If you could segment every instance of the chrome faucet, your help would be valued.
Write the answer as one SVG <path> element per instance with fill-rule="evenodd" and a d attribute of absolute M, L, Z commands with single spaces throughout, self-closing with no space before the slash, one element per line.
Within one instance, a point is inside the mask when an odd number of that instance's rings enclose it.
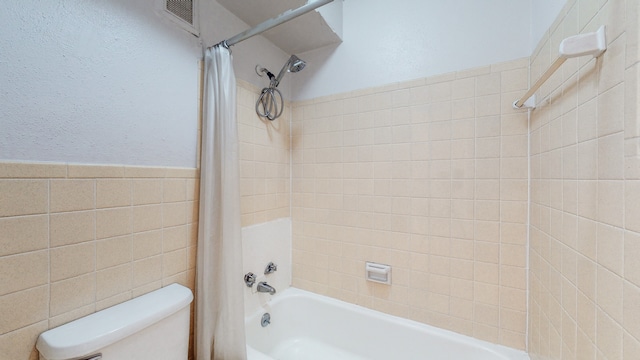
<path fill-rule="evenodd" d="M 271 286 L 265 282 L 259 282 L 257 286 L 257 291 L 260 292 L 268 293 L 272 295 L 273 295 L 276 293 L 276 289 Z"/>
<path fill-rule="evenodd" d="M 269 262 L 269 263 L 266 267 L 264 271 L 264 274 L 270 274 L 276 271 L 277 271 L 277 265 L 272 262 Z"/>

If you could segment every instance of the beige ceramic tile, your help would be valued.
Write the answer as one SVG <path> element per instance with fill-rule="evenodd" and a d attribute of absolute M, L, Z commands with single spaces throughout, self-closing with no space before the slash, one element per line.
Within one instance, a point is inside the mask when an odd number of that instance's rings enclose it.
<path fill-rule="evenodd" d="M 199 178 L 197 179 L 187 179 L 187 200 L 199 200 L 200 180 Z"/>
<path fill-rule="evenodd" d="M 74 244 L 95 239 L 95 228 L 96 216 L 95 211 L 82 211 L 80 212 L 75 212 L 51 214 L 49 222 L 50 246 L 53 247 Z"/>
<path fill-rule="evenodd" d="M 167 286 L 176 283 L 182 285 L 186 287 L 189 287 L 187 272 L 185 271 L 172 276 L 164 277 L 162 281 L 162 287 Z"/>
<path fill-rule="evenodd" d="M 120 178 L 124 177 L 124 166 L 100 165 L 90 165 L 72 164 L 68 164 L 68 178 Z"/>
<path fill-rule="evenodd" d="M 61 212 L 95 209 L 95 180 L 50 180 L 50 206 L 51 212 Z"/>
<path fill-rule="evenodd" d="M 47 284 L 49 276 L 49 255 L 47 250 L 33 252 L 10 256 L 0 257 L 0 274 L 4 274 L 0 279 L 0 296 L 38 286 Z"/>
<path fill-rule="evenodd" d="M 478 323 L 474 323 L 473 336 L 476 338 L 493 343 L 497 343 L 499 338 L 499 332 L 497 327 L 490 326 Z"/>
<path fill-rule="evenodd" d="M 83 306 L 65 313 L 55 316 L 49 317 L 49 328 L 54 328 L 94 313 L 96 310 L 95 303 L 91 303 L 91 304 Z"/>
<path fill-rule="evenodd" d="M 124 292 L 105 299 L 96 302 L 96 312 L 116 305 L 132 299 L 131 291 L 126 291 Z"/>
<path fill-rule="evenodd" d="M 601 267 L 598 267 L 597 276 L 597 301 L 600 308 L 610 317 L 622 324 L 623 316 L 623 298 L 621 295 L 623 292 L 623 279 L 615 274 Z"/>
<path fill-rule="evenodd" d="M 621 326 L 603 312 L 598 310 L 597 321 L 597 327 L 596 344 L 599 350 L 610 357 L 616 359 L 622 358 L 622 351 L 623 333 Z"/>
<path fill-rule="evenodd" d="M 133 241 L 133 259 L 138 260 L 152 256 L 160 254 L 162 252 L 163 240 L 163 235 L 162 230 L 147 231 L 149 232 L 138 233 L 134 234 Z"/>
<path fill-rule="evenodd" d="M 163 221 L 162 226 L 167 227 L 181 225 L 186 224 L 186 206 L 184 202 L 164 204 L 163 203 L 162 210 Z"/>
<path fill-rule="evenodd" d="M 48 218 L 45 214 L 38 216 L 31 216 L 11 218 L 0 218 L 0 256 L 10 255 L 25 252 L 43 249 L 47 248 L 48 244 Z"/>
<path fill-rule="evenodd" d="M 615 226 L 623 226 L 625 215 L 625 211 L 624 207 L 625 203 L 624 195 L 625 193 L 623 181 L 598 181 L 598 205 L 597 212 L 599 221 Z"/>
<path fill-rule="evenodd" d="M 518 69 L 508 70 L 501 72 L 501 91 L 505 92 L 520 91 L 524 90 L 525 92 L 528 88 L 528 68 L 520 68 Z"/>
<path fill-rule="evenodd" d="M 491 65 L 491 72 L 496 73 L 520 68 L 524 68 L 528 67 L 530 63 L 530 59 L 527 57 L 521 58 L 505 62 L 497 63 Z"/>
<path fill-rule="evenodd" d="M 133 286 L 136 288 L 161 280 L 162 276 L 162 256 L 157 256 L 153 257 L 150 257 L 133 263 Z"/>
<path fill-rule="evenodd" d="M 134 205 L 154 204 L 158 204 L 162 202 L 163 193 L 162 190 L 162 180 L 148 179 L 142 180 L 134 179 L 133 182 L 133 201 Z"/>
<path fill-rule="evenodd" d="M 187 267 L 186 262 L 186 249 L 183 249 L 163 254 L 163 277 L 166 277 L 174 275 L 180 272 L 185 271 Z"/>
<path fill-rule="evenodd" d="M 170 178 L 199 178 L 199 169 L 195 168 L 176 168 L 169 167 L 165 168 L 165 177 Z"/>
<path fill-rule="evenodd" d="M 476 95 L 481 96 L 493 94 L 498 94 L 500 91 L 501 82 L 501 78 L 499 73 L 492 73 L 486 75 L 478 76 L 476 79 Z"/>
<path fill-rule="evenodd" d="M 195 269 L 195 268 L 197 264 L 197 247 L 195 246 L 191 246 L 187 247 L 187 269 Z"/>
<path fill-rule="evenodd" d="M 483 67 L 478 67 L 465 70 L 457 71 L 456 74 L 456 78 L 459 79 L 470 78 L 474 78 L 483 75 L 489 74 L 491 71 L 491 66 L 481 66 Z"/>
<path fill-rule="evenodd" d="M 500 332 L 500 340 L 499 344 L 515 349 L 523 350 L 527 347 L 527 342 L 526 335 L 523 333 L 513 332 L 504 330 Z"/>
<path fill-rule="evenodd" d="M 620 301 L 624 304 L 623 313 L 623 323 L 625 330 L 629 332 L 632 336 L 639 337 L 640 335 L 640 312 L 637 305 L 640 300 L 640 289 L 636 286 L 627 282 L 624 283 L 623 297 Z"/>
<path fill-rule="evenodd" d="M 500 289 L 500 305 L 505 308 L 521 311 L 526 311 L 526 291 L 524 290 L 504 287 Z"/>
<path fill-rule="evenodd" d="M 148 205 L 146 206 L 137 206 L 133 207 L 133 232 L 140 232 L 158 229 L 162 228 L 162 205 Z"/>
<path fill-rule="evenodd" d="M 163 202 L 178 202 L 186 200 L 186 180 L 182 179 L 165 179 L 163 182 Z"/>
<path fill-rule="evenodd" d="M 132 244 L 133 242 L 131 234 L 125 236 L 96 241 L 96 269 L 98 270 L 126 263 L 132 261 Z"/>
<path fill-rule="evenodd" d="M 577 271 L 578 279 L 578 287 L 581 292 L 588 298 L 592 301 L 594 301 L 596 297 L 596 264 L 590 260 L 582 257 L 578 257 Z"/>
<path fill-rule="evenodd" d="M 640 194 L 640 181 L 625 181 L 625 191 L 624 195 L 625 207 L 625 225 L 627 229 L 635 231 L 640 233 L 640 201 L 638 201 Z"/>
<path fill-rule="evenodd" d="M 622 229 L 609 226 L 602 224 L 598 224 L 597 235 L 597 259 L 598 263 L 619 276 L 623 275 L 625 246 L 624 241 L 624 233 Z"/>
<path fill-rule="evenodd" d="M 166 168 L 158 167 L 144 167 L 124 166 L 124 176 L 127 178 L 165 178 Z"/>
<path fill-rule="evenodd" d="M 96 247 L 95 243 L 91 242 L 82 244 L 72 245 L 54 248 L 50 250 L 50 276 L 52 282 L 66 279 L 89 273 L 95 271 Z"/>
<path fill-rule="evenodd" d="M 129 180 L 111 179 L 113 180 L 96 180 L 96 207 L 99 208 L 122 207 L 131 205 L 132 199 L 132 182 Z"/>
<path fill-rule="evenodd" d="M 626 231 L 624 234 L 624 278 L 637 286 L 640 286 L 640 264 L 636 260 L 640 255 L 640 235 L 634 232 Z"/>
<path fill-rule="evenodd" d="M 4 311 L 0 321 L 0 334 L 4 334 L 47 319 L 49 311 L 48 307 L 49 297 L 49 285 L 42 286 L 1 296 L 0 297 L 0 309 L 11 309 L 11 311 Z"/>
<path fill-rule="evenodd" d="M 597 125 L 598 131 L 598 136 L 603 136 L 613 134 L 624 130 L 624 84 L 619 84 L 598 97 L 598 121 Z"/>
<path fill-rule="evenodd" d="M 176 226 L 178 227 L 164 228 L 163 231 L 163 252 L 168 252 L 179 249 L 185 248 L 187 244 L 187 226 Z"/>
<path fill-rule="evenodd" d="M 627 139 L 640 136 L 640 125 L 637 120 L 638 110 L 638 105 L 636 100 L 640 95 L 638 87 L 638 82 L 640 78 L 640 64 L 639 64 L 627 69 L 625 75 L 625 119 L 624 132 Z"/>
<path fill-rule="evenodd" d="M 197 223 L 192 223 L 187 226 L 187 241 L 189 246 L 196 246 L 197 244 L 198 238 L 199 224 Z"/>
<path fill-rule="evenodd" d="M 640 342 L 635 338 L 625 333 L 623 343 L 623 359 L 632 359 L 635 355 L 640 353 Z"/>
<path fill-rule="evenodd" d="M 607 64 L 606 66 L 602 66 L 600 76 L 598 77 L 599 81 L 598 87 L 599 89 L 599 93 L 603 93 L 614 86 L 624 81 L 625 71 L 625 58 L 626 36 L 624 34 L 607 45 L 607 50 L 603 55 L 602 61 Z"/>
<path fill-rule="evenodd" d="M 102 300 L 131 290 L 132 286 L 132 264 L 125 264 L 96 272 L 96 300 Z"/>
<path fill-rule="evenodd" d="M 158 280 L 160 281 L 155 281 L 141 286 L 133 289 L 132 292 L 132 297 L 137 297 L 158 289 L 162 288 L 162 281 Z"/>
<path fill-rule="evenodd" d="M 0 336 L 0 358 L 7 359 L 25 359 L 34 360 L 38 359 L 38 353 L 35 348 L 35 344 L 39 335 L 48 329 L 48 322 L 45 320 L 9 333 Z"/>
<path fill-rule="evenodd" d="M 23 178 L 65 178 L 67 172 L 66 165 L 53 163 L 38 163 L 16 162 L 0 162 L 0 178 L 12 179 Z"/>
<path fill-rule="evenodd" d="M 619 180 L 623 179 L 624 173 L 624 134 L 622 132 L 611 135 L 598 138 L 598 173 L 599 179 L 608 179 Z"/>
<path fill-rule="evenodd" d="M 485 283 L 479 282 L 474 283 L 474 299 L 476 302 L 497 306 L 500 302 L 500 297 L 499 292 L 500 287 L 496 285 L 492 284 Z"/>
<path fill-rule="evenodd" d="M 187 213 L 186 214 L 186 222 L 189 224 L 196 223 L 199 218 L 199 201 L 187 201 L 185 204 Z M 282 206 L 278 208 L 273 209 L 278 213 L 270 220 L 274 220 L 281 217 L 289 217 L 290 212 L 288 206 Z M 278 198 L 275 201 L 280 202 L 284 201 L 287 205 L 289 204 L 288 197 L 284 197 Z"/>
<path fill-rule="evenodd" d="M 521 267 L 526 267 L 526 247 L 522 245 L 518 245 L 502 244 L 501 246 L 500 263 L 503 265 Z"/>
<path fill-rule="evenodd" d="M 48 182 L 45 180 L 0 180 L 0 217 L 46 213 L 48 210 Z"/>
<path fill-rule="evenodd" d="M 100 210 L 96 210 L 96 238 L 100 239 L 129 234 L 132 232 L 132 210 L 129 206 L 124 208 L 119 208 Z"/>
<path fill-rule="evenodd" d="M 96 290 L 96 277 L 94 272 L 81 276 L 57 282 L 51 284 L 50 312 L 50 316 L 54 316 L 62 314 L 95 302 Z"/>

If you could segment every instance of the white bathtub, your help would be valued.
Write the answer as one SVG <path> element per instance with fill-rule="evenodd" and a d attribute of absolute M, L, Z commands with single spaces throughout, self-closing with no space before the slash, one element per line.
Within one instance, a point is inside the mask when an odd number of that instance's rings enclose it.
<path fill-rule="evenodd" d="M 433 360 L 528 360 L 528 355 L 524 352 L 496 345 L 416 322 L 385 314 L 362 307 L 294 288 L 289 288 L 278 294 L 259 311 L 246 318 L 248 360 L 377 360 L 412 360 L 416 359 Z M 271 324 L 263 328 L 260 323 L 263 312 L 269 312 L 271 316 Z"/>

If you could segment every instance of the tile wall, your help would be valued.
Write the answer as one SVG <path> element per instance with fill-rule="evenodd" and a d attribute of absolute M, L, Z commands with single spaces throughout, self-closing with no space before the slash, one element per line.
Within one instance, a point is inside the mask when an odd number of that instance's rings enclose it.
<path fill-rule="evenodd" d="M 246 82 L 238 80 L 237 107 L 238 129 L 240 145 L 240 183 L 242 226 L 252 225 L 262 223 L 280 218 L 290 217 L 290 125 L 290 105 L 286 103 L 282 116 L 273 121 L 265 120 L 258 117 L 255 110 L 256 102 L 261 90 Z"/>
<path fill-rule="evenodd" d="M 594 31 L 606 24 L 608 49 L 598 60 L 588 57 L 568 60 L 538 93 L 538 108 L 531 113 L 531 178 L 529 336 L 529 348 L 532 359 L 638 359 L 640 355 L 640 186 L 640 126 L 637 110 L 640 66 L 638 62 L 638 0 L 570 0 L 532 56 L 532 80 L 536 80 L 557 56 L 558 45 L 563 38 L 581 33 Z"/>
<path fill-rule="evenodd" d="M 126 166 L 100 166 L 61 164 L 11 163 L 3 162 L 0 168 L 0 359 L 38 359 L 34 347 L 36 339 L 41 332 L 175 282 L 194 288 L 197 234 L 199 175 L 197 169 L 132 167 Z"/>
<path fill-rule="evenodd" d="M 529 58 L 494 65 L 293 104 L 292 125 L 293 285 L 378 310 L 520 349 L 525 349 L 528 168 L 528 113 L 511 109 L 512 102 L 527 89 Z M 393 266 L 391 286 L 367 282 L 364 278 L 365 261 L 375 261 Z"/>

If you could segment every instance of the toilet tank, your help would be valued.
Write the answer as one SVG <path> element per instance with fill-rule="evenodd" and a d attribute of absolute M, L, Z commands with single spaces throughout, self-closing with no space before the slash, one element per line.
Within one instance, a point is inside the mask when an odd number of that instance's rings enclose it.
<path fill-rule="evenodd" d="M 193 298 L 192 292 L 187 288 L 178 284 L 173 284 L 163 288 L 111 307 L 42 333 L 37 340 L 36 347 L 39 351 L 41 360 L 93 359 L 111 360 L 184 360 L 188 358 L 190 311 L 189 305 Z"/>

